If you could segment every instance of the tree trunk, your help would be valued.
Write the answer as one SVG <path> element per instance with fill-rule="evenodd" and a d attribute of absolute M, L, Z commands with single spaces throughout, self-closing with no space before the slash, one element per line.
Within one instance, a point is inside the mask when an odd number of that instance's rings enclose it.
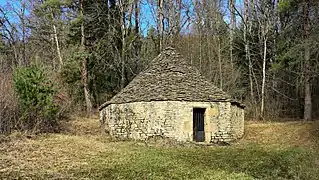
<path fill-rule="evenodd" d="M 141 49 L 141 44 L 139 32 L 139 0 L 135 0 L 135 35 L 137 38 L 135 42 L 135 56 L 138 57 L 139 57 L 139 56 Z"/>
<path fill-rule="evenodd" d="M 188 53 L 190 53 L 189 58 L 190 56 L 190 61 L 192 66 L 193 64 L 193 50 L 192 52 L 193 46 L 189 44 L 191 44 L 191 33 L 188 33 Z M 189 29 L 188 30 L 189 32 Z"/>
<path fill-rule="evenodd" d="M 59 70 L 62 68 L 63 62 L 61 55 L 59 43 L 57 32 L 56 26 L 53 21 L 53 26 L 54 38 L 56 46 L 57 54 L 59 61 Z M 51 16 L 54 17 L 54 15 Z"/>
<path fill-rule="evenodd" d="M 262 84 L 261 101 L 261 106 L 260 117 L 263 118 L 264 114 L 264 108 L 265 94 L 264 96 L 265 92 L 265 87 L 266 71 L 266 60 L 267 56 L 266 58 L 267 52 L 267 38 L 265 34 L 264 36 L 264 44 L 263 61 L 262 78 Z"/>
<path fill-rule="evenodd" d="M 311 78 L 310 69 L 310 55 L 309 38 L 309 2 L 308 0 L 304 0 L 304 5 L 303 9 L 304 13 L 304 37 L 305 45 L 304 63 L 305 83 L 304 85 L 305 87 L 304 109 L 304 120 L 311 120 L 312 118 L 312 103 L 311 86 L 310 82 Z"/>
<path fill-rule="evenodd" d="M 87 59 L 85 56 L 82 60 L 82 82 L 84 91 L 84 95 L 86 104 L 87 114 L 89 117 L 92 113 L 92 103 L 90 99 L 90 93 L 88 88 L 87 79 Z M 81 27 L 81 48 L 80 48 L 82 52 L 85 52 L 85 40 L 84 27 L 84 23 L 82 19 Z M 81 18 L 83 18 L 83 0 L 80 0 L 80 14 Z"/>
<path fill-rule="evenodd" d="M 161 52 L 163 47 L 163 38 L 164 26 L 163 19 L 164 21 L 163 14 L 163 0 L 158 0 L 158 25 L 159 41 L 159 52 Z"/>
<path fill-rule="evenodd" d="M 249 49 L 249 42 L 246 35 L 250 33 L 246 33 L 250 30 L 250 26 L 248 29 L 248 13 L 249 5 L 248 0 L 245 0 L 244 3 L 244 35 L 245 51 L 245 55 L 246 63 L 248 60 L 249 66 L 249 73 L 250 91 L 251 101 L 254 102 L 254 94 L 253 87 L 252 68 L 252 64 Z"/>
<path fill-rule="evenodd" d="M 207 35 L 206 34 L 207 45 L 208 57 L 209 69 L 209 73 L 208 73 L 210 78 L 211 78 L 213 74 L 212 67 L 212 60 L 211 55 L 212 57 L 211 53 L 212 55 L 211 51 L 211 47 L 210 36 L 211 38 L 209 31 Z"/>
<path fill-rule="evenodd" d="M 174 37 L 175 38 L 174 42 L 175 46 L 179 46 L 177 44 L 179 41 L 180 34 L 181 28 L 181 20 L 180 22 L 182 7 L 182 0 L 176 0 L 177 5 L 178 7 L 176 15 L 176 25 L 175 23 L 176 29 Z"/>
<path fill-rule="evenodd" d="M 222 70 L 222 66 L 221 51 L 221 43 L 219 35 L 218 36 L 218 43 L 217 41 L 218 45 L 218 57 L 219 69 L 220 85 L 220 89 L 223 89 L 223 79 Z"/>
<path fill-rule="evenodd" d="M 173 1 L 174 0 L 168 0 L 169 7 L 168 10 L 168 33 L 169 37 L 168 41 L 171 47 L 172 46 L 173 46 L 174 39 L 175 23 L 175 17 L 174 19 L 175 11 L 175 7 Z"/>
<path fill-rule="evenodd" d="M 54 15 L 52 12 L 52 17 L 53 23 L 52 21 L 53 26 L 52 24 L 53 29 L 53 33 L 55 44 L 58 57 L 59 61 L 59 71 L 62 68 L 63 62 L 61 54 L 59 42 L 57 30 L 54 22 Z"/>
<path fill-rule="evenodd" d="M 22 3 L 21 6 L 21 12 L 20 17 L 22 28 L 22 35 L 23 51 L 23 57 L 24 65 L 27 66 L 28 64 L 26 56 L 26 30 L 25 15 L 25 4 L 24 2 L 20 2 Z"/>
<path fill-rule="evenodd" d="M 135 0 L 135 34 L 138 35 L 139 35 L 139 0 Z"/>
<path fill-rule="evenodd" d="M 319 1 L 317 0 L 314 1 L 314 5 L 315 13 L 314 14 L 315 18 L 315 22 L 318 23 L 319 19 Z"/>
<path fill-rule="evenodd" d="M 219 88 L 222 89 L 223 89 L 223 78 L 222 65 L 221 42 L 220 34 L 218 34 L 217 37 L 217 46 L 218 44 L 217 51 L 218 62 L 219 72 Z M 216 19 L 216 31 L 218 32 L 220 31 L 220 27 L 221 23 L 219 14 L 218 9 L 219 8 L 215 7 L 216 9 L 216 13 L 215 11 L 216 15 L 215 17 Z"/>
<path fill-rule="evenodd" d="M 234 31 L 236 22 L 235 9 L 235 5 L 236 1 L 234 0 L 229 0 L 230 17 L 230 59 L 232 69 L 233 67 L 233 47 Z"/>
<path fill-rule="evenodd" d="M 14 66 L 19 67 L 21 65 L 18 54 L 16 47 L 16 43 L 13 42 L 12 45 L 13 52 L 14 56 L 14 59 L 12 63 Z"/>
<path fill-rule="evenodd" d="M 120 58 L 121 56 L 121 89 L 123 89 L 125 85 L 125 57 L 126 45 L 125 38 L 126 34 L 125 21 L 125 17 L 124 4 L 123 0 L 120 0 L 120 5 L 121 21 L 120 19 L 121 27 L 121 40 L 122 44 L 121 53 Z"/>
<path fill-rule="evenodd" d="M 304 104 L 305 102 L 304 109 L 304 120 L 311 120 L 312 118 L 312 101 L 311 90 L 310 81 L 309 83 L 310 79 L 308 78 L 306 79 L 305 80 L 305 100 Z"/>
<path fill-rule="evenodd" d="M 202 27 L 200 24 L 199 33 L 199 48 L 200 52 L 199 63 L 199 69 L 201 73 L 202 69 Z"/>

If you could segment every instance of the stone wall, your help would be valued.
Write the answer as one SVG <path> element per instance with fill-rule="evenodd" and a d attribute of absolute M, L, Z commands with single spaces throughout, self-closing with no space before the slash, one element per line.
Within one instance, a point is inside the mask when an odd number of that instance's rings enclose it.
<path fill-rule="evenodd" d="M 217 130 L 216 132 L 212 134 L 212 139 L 211 141 L 217 143 L 215 142 L 221 141 L 228 142 L 242 137 L 244 133 L 244 109 L 228 102 L 224 103 L 220 103 L 219 107 L 220 111 L 219 118 L 218 116 L 217 122 L 218 120 L 217 126 Z"/>
<path fill-rule="evenodd" d="M 237 139 L 241 138 L 244 134 L 244 109 L 239 107 L 235 105 L 232 105 L 231 108 L 231 121 L 233 129 L 233 135 L 235 139 Z"/>
<path fill-rule="evenodd" d="M 205 142 L 224 141 L 229 141 L 234 138 L 240 138 L 244 128 L 233 126 L 243 126 L 243 111 L 242 109 L 232 105 L 228 102 L 196 102 L 174 101 L 154 101 L 152 102 L 138 102 L 122 104 L 111 104 L 100 111 L 100 116 L 102 125 L 105 124 L 105 128 L 109 131 L 112 136 L 120 138 L 145 139 L 149 137 L 158 135 L 173 138 L 179 141 L 193 141 L 193 108 L 206 108 L 205 115 Z M 241 122 L 236 122 L 238 118 Z"/>

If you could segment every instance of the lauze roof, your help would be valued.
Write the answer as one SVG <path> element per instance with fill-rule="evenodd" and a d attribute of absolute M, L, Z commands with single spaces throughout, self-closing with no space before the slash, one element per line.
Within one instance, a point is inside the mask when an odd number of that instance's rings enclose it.
<path fill-rule="evenodd" d="M 117 104 L 133 102 L 167 101 L 181 101 L 204 102 L 214 102 L 219 101 L 228 102 L 232 102 L 242 106 L 241 104 L 231 99 L 231 97 L 204 78 L 196 68 L 192 66 L 185 60 L 172 48 L 167 48 L 157 56 L 150 64 L 148 68 L 139 74 L 123 89 L 109 101 L 101 105 L 99 109 L 102 109 L 110 104 Z"/>

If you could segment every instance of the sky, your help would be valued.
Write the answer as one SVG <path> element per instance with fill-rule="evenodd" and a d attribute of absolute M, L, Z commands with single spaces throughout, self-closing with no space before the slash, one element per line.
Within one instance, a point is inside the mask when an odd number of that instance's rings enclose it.
<path fill-rule="evenodd" d="M 150 5 L 148 2 L 151 0 L 141 0 L 141 13 L 140 17 L 141 21 L 142 22 L 140 27 L 143 34 L 145 36 L 147 35 L 147 31 L 152 27 L 156 27 L 155 18 L 156 20 L 156 13 L 154 7 L 150 6 Z M 0 0 L 0 5 L 3 6 L 7 4 L 8 1 L 11 5 L 14 1 L 18 2 L 20 0 Z M 243 2 L 243 0 L 236 0 L 236 6 L 238 10 L 240 10 Z M 182 19 L 181 17 L 181 22 L 185 22 L 186 18 L 185 12 L 183 12 L 181 13 Z M 226 12 L 226 16 L 227 16 L 227 0 L 225 0 L 225 5 L 224 5 Z M 182 32 L 185 31 L 188 24 L 186 24 L 182 30 Z M 8 18 L 14 18 L 12 19 L 16 18 L 13 14 L 12 17 L 10 17 L 10 13 Z M 228 24 L 228 18 L 226 17 L 225 20 Z M 183 0 L 183 2 L 188 1 L 193 1 L 191 0 Z M 16 3 L 17 6 L 20 3 Z M 192 12 L 192 7 L 191 10 Z"/>
<path fill-rule="evenodd" d="M 0 0 L 0 6 L 6 6 L 8 5 L 13 6 L 17 6 L 19 5 L 18 1 L 20 0 Z M 17 18 L 14 14 L 9 12 L 7 15 L 10 19 L 13 19 Z"/>

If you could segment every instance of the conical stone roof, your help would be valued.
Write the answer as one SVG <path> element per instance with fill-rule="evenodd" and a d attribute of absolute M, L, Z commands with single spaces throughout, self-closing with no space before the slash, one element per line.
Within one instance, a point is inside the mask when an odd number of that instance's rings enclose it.
<path fill-rule="evenodd" d="M 239 105 L 241 104 L 231 99 L 231 97 L 208 81 L 200 73 L 196 68 L 192 66 L 185 60 L 172 48 L 167 48 L 162 52 L 150 63 L 149 67 L 136 76 L 130 83 L 109 101 L 100 106 L 100 110 L 109 105 L 110 104 L 117 104 L 135 102 L 165 101 L 181 101 L 204 102 L 216 102 L 220 101 L 227 102 L 232 102 Z"/>

